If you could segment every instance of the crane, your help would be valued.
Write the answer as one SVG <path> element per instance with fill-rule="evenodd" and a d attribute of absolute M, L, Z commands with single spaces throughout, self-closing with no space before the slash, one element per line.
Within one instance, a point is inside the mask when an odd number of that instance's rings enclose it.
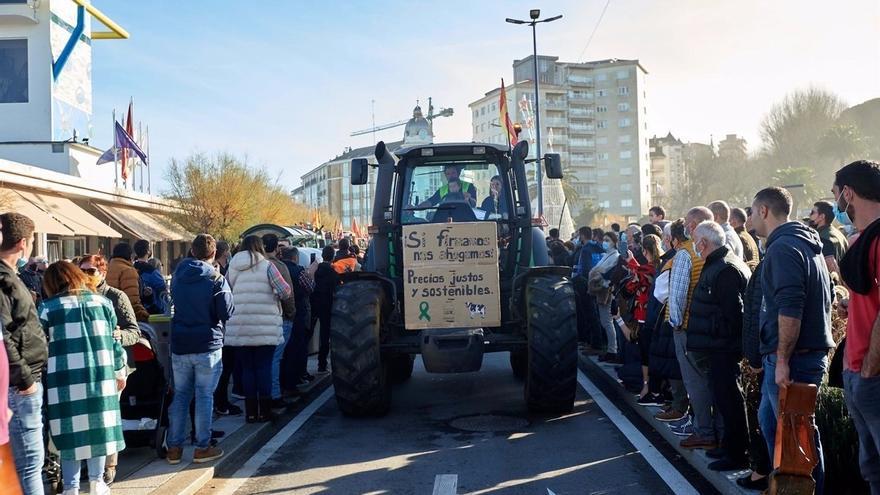
<path fill-rule="evenodd" d="M 411 119 L 406 119 L 395 122 L 372 127 L 367 129 L 360 130 L 352 132 L 349 136 L 357 136 L 376 132 L 389 129 L 396 127 L 405 125 Z M 434 109 L 431 96 L 429 98 L 429 104 L 428 113 L 425 117 L 428 121 L 432 123 L 433 119 L 439 117 L 448 117 L 453 115 L 453 108 L 441 108 L 437 114 L 434 114 Z"/>

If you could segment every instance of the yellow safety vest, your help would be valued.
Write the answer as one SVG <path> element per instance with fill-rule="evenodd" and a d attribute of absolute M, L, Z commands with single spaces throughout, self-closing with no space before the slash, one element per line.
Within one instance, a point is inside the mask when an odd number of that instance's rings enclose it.
<path fill-rule="evenodd" d="M 443 199 L 449 192 L 448 182 L 447 184 L 442 185 L 438 191 L 440 199 Z M 460 181 L 462 194 L 468 191 L 472 184 L 466 181 Z"/>

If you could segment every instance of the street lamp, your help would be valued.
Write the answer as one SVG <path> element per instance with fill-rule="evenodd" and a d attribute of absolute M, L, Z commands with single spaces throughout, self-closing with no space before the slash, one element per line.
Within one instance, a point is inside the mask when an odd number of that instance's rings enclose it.
<path fill-rule="evenodd" d="M 563 16 L 559 15 L 545 19 L 539 21 L 540 13 L 540 9 L 530 9 L 529 14 L 531 21 L 506 18 L 506 22 L 513 24 L 528 25 L 532 27 L 533 37 L 533 57 L 534 73 L 535 95 L 535 114 L 536 136 L 536 160 L 539 164 L 536 171 L 537 187 L 537 197 L 538 209 L 537 213 L 539 217 L 543 215 L 543 193 L 542 189 L 543 173 L 540 163 L 541 159 L 541 131 L 540 118 L 539 95 L 538 66 L 537 57 L 536 34 L 536 25 L 539 23 L 545 23 L 554 21 L 562 18 Z"/>

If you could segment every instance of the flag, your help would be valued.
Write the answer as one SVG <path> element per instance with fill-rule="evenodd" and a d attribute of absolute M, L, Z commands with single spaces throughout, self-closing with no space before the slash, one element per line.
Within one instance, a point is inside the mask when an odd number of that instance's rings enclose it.
<path fill-rule="evenodd" d="M 115 148 L 121 150 L 129 150 L 139 157 L 147 165 L 148 161 L 147 155 L 118 122 L 115 122 Z M 96 163 L 98 164 L 108 163 L 114 161 L 114 148 L 111 148 L 103 153 Z M 123 178 L 127 178 L 127 173 L 124 173 Z"/>
<path fill-rule="evenodd" d="M 508 111 L 506 90 L 505 89 L 503 77 L 501 81 L 500 104 L 500 118 L 503 125 L 506 128 L 508 136 L 508 140 L 511 146 L 515 146 L 518 141 L 518 137 Z"/>
<path fill-rule="evenodd" d="M 127 116 L 124 120 L 126 134 L 134 141 L 133 136 L 134 135 L 133 128 L 133 103 L 131 100 L 128 109 Z M 128 157 L 128 148 L 122 148 L 121 159 L 121 177 L 125 183 L 128 177 L 128 165 L 127 161 Z"/>
<path fill-rule="evenodd" d="M 357 223 L 356 218 L 353 218 L 352 221 L 352 228 L 351 226 L 352 231 L 356 238 L 363 238 L 363 236 Z"/>

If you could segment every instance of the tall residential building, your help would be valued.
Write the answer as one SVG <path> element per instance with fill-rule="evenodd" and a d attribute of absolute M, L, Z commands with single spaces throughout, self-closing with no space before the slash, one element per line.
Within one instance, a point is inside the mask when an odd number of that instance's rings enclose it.
<path fill-rule="evenodd" d="M 555 152 L 560 153 L 567 176 L 565 180 L 579 195 L 570 205 L 574 216 L 589 201 L 605 209 L 608 214 L 628 220 L 635 220 L 647 213 L 651 201 L 650 160 L 646 118 L 646 71 L 637 60 L 610 59 L 580 63 L 559 62 L 558 57 L 538 56 L 542 153 Z M 534 141 L 534 56 L 513 62 L 514 80 L 507 88 L 508 106 L 513 121 L 522 123 L 524 128 L 520 137 Z M 473 141 L 506 143 L 505 130 L 499 126 L 499 87 L 469 105 L 473 118 Z M 535 146 L 530 146 L 531 153 L 535 153 Z"/>
<path fill-rule="evenodd" d="M 670 205 L 670 198 L 677 197 L 684 193 L 687 189 L 688 181 L 688 166 L 685 155 L 685 144 L 670 133 L 663 137 L 654 137 L 649 140 L 651 165 L 652 204 L 666 206 Z"/>
<path fill-rule="evenodd" d="M 724 140 L 720 141 L 718 144 L 718 155 L 720 158 L 727 159 L 734 161 L 745 161 L 747 158 L 747 144 L 745 138 L 740 138 L 735 134 L 727 134 Z"/>

